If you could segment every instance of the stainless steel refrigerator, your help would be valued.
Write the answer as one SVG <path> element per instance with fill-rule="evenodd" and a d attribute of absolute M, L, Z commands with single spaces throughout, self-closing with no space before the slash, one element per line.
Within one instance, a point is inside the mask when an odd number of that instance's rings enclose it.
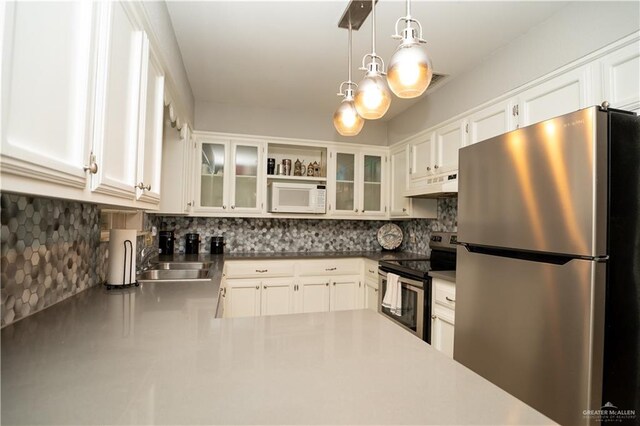
<path fill-rule="evenodd" d="M 599 415 L 586 410 L 604 410 L 604 421 L 613 411 L 612 405 L 623 411 L 635 410 L 635 416 L 628 413 L 621 420 L 640 421 L 640 119 L 635 114 L 591 107 L 492 138 L 460 150 L 458 237 L 454 353 L 455 359 L 559 423 L 570 425 L 596 423 Z"/>

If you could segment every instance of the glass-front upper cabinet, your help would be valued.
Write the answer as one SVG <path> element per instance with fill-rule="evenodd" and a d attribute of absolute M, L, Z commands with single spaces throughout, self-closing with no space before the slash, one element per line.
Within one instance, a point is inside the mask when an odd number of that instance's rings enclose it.
<path fill-rule="evenodd" d="M 209 142 L 201 141 L 199 144 L 200 169 L 199 190 L 200 197 L 199 208 L 227 210 L 227 204 L 228 194 L 226 182 L 227 180 L 226 174 L 227 170 L 227 155 L 229 143 L 225 141 L 215 142 Z"/>
<path fill-rule="evenodd" d="M 252 211 L 261 209 L 261 204 L 259 188 L 260 166 L 262 162 L 260 162 L 262 145 L 249 143 L 236 143 L 232 143 L 233 157 L 233 185 L 232 198 L 230 201 L 230 207 L 232 211 Z"/>
<path fill-rule="evenodd" d="M 363 166 L 362 169 L 363 173 L 362 184 L 362 196 L 361 211 L 365 214 L 385 213 L 383 181 L 383 165 L 384 159 L 382 154 L 363 154 L 361 158 Z"/>
<path fill-rule="evenodd" d="M 334 152 L 335 158 L 335 193 L 334 208 L 336 213 L 343 214 L 354 214 L 358 213 L 356 193 L 357 184 L 356 180 L 358 176 L 357 171 L 357 154 L 354 152 Z M 331 210 L 331 205 L 328 209 Z"/>
<path fill-rule="evenodd" d="M 200 138 L 197 143 L 200 167 L 197 192 L 199 196 L 198 210 L 205 212 L 217 211 L 231 213 L 259 213 L 264 205 L 260 193 L 262 153 L 264 147 L 262 143 L 246 142 Z"/>

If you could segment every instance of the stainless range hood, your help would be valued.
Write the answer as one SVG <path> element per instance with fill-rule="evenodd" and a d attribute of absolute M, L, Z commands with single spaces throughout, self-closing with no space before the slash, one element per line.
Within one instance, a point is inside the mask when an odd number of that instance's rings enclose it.
<path fill-rule="evenodd" d="M 432 198 L 453 197 L 458 195 L 458 171 L 453 171 L 427 178 L 421 181 L 420 184 L 410 186 L 405 192 L 405 196 L 413 198 Z"/>

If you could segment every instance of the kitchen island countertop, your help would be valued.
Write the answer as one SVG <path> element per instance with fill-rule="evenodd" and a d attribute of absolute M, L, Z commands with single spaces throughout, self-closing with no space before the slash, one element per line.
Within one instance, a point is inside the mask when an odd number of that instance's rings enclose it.
<path fill-rule="evenodd" d="M 549 419 L 374 312 L 365 310 L 234 319 L 214 319 L 216 288 L 211 283 L 194 282 L 188 283 L 144 283 L 140 287 L 109 291 L 97 286 L 2 329 L 2 421 L 7 424 L 523 424 L 552 424 Z"/>

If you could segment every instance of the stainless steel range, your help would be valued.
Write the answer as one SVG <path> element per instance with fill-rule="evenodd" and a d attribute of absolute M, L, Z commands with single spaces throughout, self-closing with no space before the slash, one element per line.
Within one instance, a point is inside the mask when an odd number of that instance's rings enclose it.
<path fill-rule="evenodd" d="M 436 232 L 432 234 L 430 239 L 431 257 L 419 257 L 402 260 L 379 261 L 379 296 L 378 311 L 405 329 L 431 344 L 431 277 L 427 275 L 431 271 L 455 270 L 456 264 L 456 251 L 457 237 L 455 233 Z M 390 309 L 382 306 L 382 302 L 387 289 L 387 276 L 389 272 L 398 275 L 401 289 L 401 306 L 400 315 L 393 314 Z"/>

